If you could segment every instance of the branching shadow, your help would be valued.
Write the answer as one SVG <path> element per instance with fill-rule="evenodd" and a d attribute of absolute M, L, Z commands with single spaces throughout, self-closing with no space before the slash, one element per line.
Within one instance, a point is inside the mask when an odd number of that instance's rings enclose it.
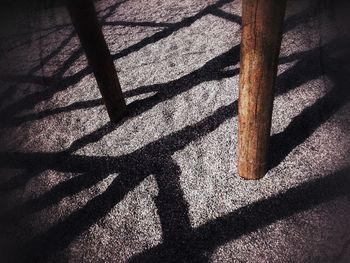
<path fill-rule="evenodd" d="M 149 175 L 154 174 L 160 189 L 160 198 L 166 194 L 178 198 L 173 200 L 176 204 L 173 211 L 168 211 L 169 207 L 167 200 L 159 199 L 156 202 L 164 216 L 161 221 L 165 230 L 164 237 L 173 237 L 177 234 L 172 232 L 175 226 L 188 228 L 188 220 L 186 214 L 186 203 L 182 198 L 182 191 L 176 178 L 179 170 L 177 166 L 170 158 L 173 153 L 184 148 L 188 144 L 213 131 L 225 121 L 237 113 L 237 103 L 235 102 L 229 105 L 221 107 L 212 115 L 195 124 L 153 142 L 130 154 L 117 157 L 93 157 L 70 155 L 63 153 L 0 153 L 0 167 L 14 167 L 25 169 L 49 169 L 64 172 L 77 173 L 81 174 L 54 187 L 51 191 L 24 205 L 28 212 L 34 212 L 59 201 L 62 197 L 79 192 L 84 189 L 93 185 L 112 173 L 118 173 L 117 177 L 106 191 L 91 200 L 81 209 L 74 212 L 63 221 L 54 226 L 49 230 L 33 239 L 25 248 L 29 253 L 24 256 L 31 258 L 34 262 L 38 262 L 63 249 L 75 238 L 104 216 L 131 191 Z M 180 217 L 174 220 L 174 214 Z M 172 179 L 171 183 L 165 178 Z"/>
<path fill-rule="evenodd" d="M 56 72 L 51 76 L 42 76 L 33 74 L 42 69 L 44 65 L 63 51 L 76 35 L 74 29 L 55 49 L 45 56 L 42 54 L 40 55 L 41 59 L 38 65 L 29 70 L 27 74 L 22 76 L 16 75 L 1 75 L 0 80 L 5 81 L 12 81 L 17 84 L 13 86 L 2 95 L 1 94 L 0 101 L 7 99 L 17 90 L 15 88 L 18 83 L 30 83 L 44 86 L 47 88 L 44 89 L 29 95 L 11 104 L 0 111 L 0 115 L 4 119 L 10 119 L 9 116 L 14 116 L 24 110 L 34 108 L 38 103 L 49 99 L 57 93 L 79 82 L 83 78 L 92 72 L 90 67 L 86 67 L 74 74 L 64 78 L 64 75 L 71 66 L 80 58 L 83 53 L 83 51 L 81 47 L 73 51 L 70 55 L 62 64 Z M 128 0 L 117 2 L 105 10 L 106 13 L 100 17 L 101 22 L 104 22 L 107 18 L 113 14 L 119 5 L 127 1 Z M 67 28 L 67 24 L 55 26 L 53 30 L 59 31 L 59 30 Z"/>
<path fill-rule="evenodd" d="M 239 60 L 239 44 L 226 52 L 214 58 L 206 63 L 200 68 L 178 79 L 166 83 L 143 86 L 124 93 L 125 97 L 129 97 L 145 93 L 156 92 L 154 95 L 131 103 L 127 106 L 129 112 L 128 117 L 133 118 L 149 110 L 158 104 L 174 97 L 189 90 L 193 87 L 203 82 L 214 80 L 218 80 L 235 76 L 239 73 L 239 69 L 225 70 L 226 67 L 237 64 Z M 63 108 L 55 109 L 33 114 L 29 114 L 4 120 L 1 125 L 4 127 L 10 127 L 17 126 L 26 121 L 31 121 L 41 119 L 53 114 L 79 109 L 96 106 L 101 104 L 101 100 L 92 100 L 85 102 L 81 102 L 75 103 Z M 52 94 L 46 90 L 43 91 L 41 96 L 49 96 Z M 31 100 L 39 98 L 37 96 L 33 96 Z M 70 82 L 76 82 L 75 77 Z"/>
<path fill-rule="evenodd" d="M 58 184 L 50 190 L 34 199 L 26 202 L 9 213 L 10 217 L 14 213 L 17 219 L 44 209 L 56 204 L 65 197 L 73 195 L 93 186 L 111 174 L 117 173 L 117 176 L 105 191 L 88 201 L 85 206 L 75 211 L 46 231 L 38 234 L 23 247 L 21 257 L 27 262 L 47 262 L 47 259 L 66 248 L 71 242 L 110 212 L 121 200 L 147 177 L 153 174 L 159 189 L 155 202 L 159 214 L 163 236 L 163 242 L 157 246 L 131 258 L 130 262 L 208 262 L 211 254 L 219 246 L 277 221 L 338 197 L 349 194 L 350 178 L 346 169 L 314 181 L 306 183 L 266 199 L 241 208 L 225 216 L 220 217 L 196 228 L 191 227 L 188 208 L 179 180 L 181 172 L 179 165 L 171 158 L 174 153 L 214 131 L 226 121 L 237 115 L 237 100 L 230 104 L 219 108 L 211 115 L 196 123 L 157 140 L 129 154 L 116 157 L 96 157 L 75 155 L 71 154 L 92 142 L 96 142 L 114 130 L 118 125 L 107 124 L 86 136 L 78 139 L 65 151 L 53 153 L 0 153 L 0 168 L 17 168 L 32 172 L 21 178 L 17 178 L 1 187 L 17 187 L 25 184 L 31 177 L 47 169 L 67 173 L 76 173 L 76 176 Z M 157 92 L 152 96 L 129 104 L 129 117 L 135 117 L 160 103 L 186 91 L 203 82 L 233 76 L 238 73 L 238 69 L 224 71 L 225 67 L 238 63 L 239 45 L 208 62 L 201 68 L 176 80 L 166 83 L 140 87 L 124 94 L 128 97 L 150 92 Z M 335 84 L 334 89 L 293 119 L 285 131 L 272 137 L 272 166 L 277 165 L 293 149 L 307 138 L 348 100 L 343 87 L 344 82 L 339 80 L 338 75 L 329 75 Z M 278 96 L 309 80 L 317 78 L 325 72 L 314 66 L 309 67 L 319 54 L 319 49 L 280 60 L 282 61 L 299 60 L 291 69 L 279 76 Z M 120 53 L 116 57 L 136 51 L 146 45 L 172 34 L 177 29 L 188 26 L 198 19 L 209 13 L 225 16 L 222 12 L 212 11 L 230 1 L 220 1 L 195 15 L 144 40 Z M 80 108 L 92 107 L 101 104 L 99 100 L 75 103 L 64 108 L 50 110 L 42 113 L 43 117 Z M 47 99 L 58 91 L 44 90 L 40 95 L 36 94 L 24 100 L 28 108 L 43 100 Z M 6 125 L 15 126 L 25 121 L 43 118 L 28 114 L 24 119 L 14 119 Z M 71 77 L 70 83 L 75 83 L 87 73 L 82 71 L 81 75 Z M 309 70 L 300 76 L 299 67 L 305 67 Z M 78 50 L 66 66 L 79 57 Z M 3 111 L 10 113 L 15 108 L 14 104 Z M 340 107 L 335 98 L 342 96 Z M 321 112 L 318 119 L 315 114 Z M 23 111 L 23 107 L 15 112 Z"/>
<path fill-rule="evenodd" d="M 275 222 L 292 216 L 297 213 L 308 210 L 323 203 L 328 202 L 336 198 L 350 194 L 350 183 L 349 170 L 344 169 L 319 179 L 304 183 L 287 191 L 256 202 L 236 210 L 233 212 L 208 222 L 186 233 L 183 239 L 179 240 L 170 244 L 163 243 L 153 248 L 131 258 L 128 262 L 203 262 L 201 257 L 207 253 L 210 255 L 216 248 L 230 241 L 251 233 Z"/>
<path fill-rule="evenodd" d="M 83 52 L 81 48 L 79 48 L 70 55 L 64 62 L 54 76 L 48 77 L 53 81 L 48 82 L 44 81 L 40 75 L 39 77 L 28 74 L 25 76 L 11 76 L 13 75 L 2 76 L 1 79 L 8 80 L 12 78 L 13 80 L 22 79 L 34 80 L 36 84 L 42 84 L 51 87 L 27 96 L 11 104 L 0 111 L 0 116 L 12 116 L 24 110 L 31 109 L 38 103 L 49 99 L 59 91 L 61 91 L 79 82 L 83 78 L 92 72 L 90 67 L 85 67 L 73 75 L 67 77 L 63 77 L 65 72 L 67 71 L 76 60 L 80 58 Z M 220 0 L 214 4 L 208 6 L 196 14 L 186 18 L 156 33 L 149 37 L 145 38 L 139 42 L 113 55 L 113 59 L 117 59 L 126 56 L 160 40 L 169 36 L 182 28 L 190 26 L 196 21 L 206 15 L 210 14 L 213 10 L 233 1 L 234 0 Z M 50 54 L 43 58 L 43 61 L 47 62 L 64 48 L 71 40 L 74 35 L 72 32 L 67 39 L 63 41 L 61 45 L 50 53 Z M 121 3 L 117 3 L 111 7 L 105 15 L 100 19 L 103 24 L 109 15 L 110 16 Z M 41 67 L 35 67 L 30 73 L 34 72 Z"/>
<path fill-rule="evenodd" d="M 217 245 L 253 230 L 262 225 L 255 223 L 250 223 L 245 219 L 246 213 L 238 212 L 243 217 L 231 216 L 230 220 L 223 218 L 218 219 L 217 223 L 208 224 L 208 229 L 200 227 L 201 231 L 191 229 L 187 213 L 188 209 L 180 186 L 178 182 L 179 168 L 170 158 L 173 153 L 182 149 L 191 142 L 196 140 L 214 130 L 225 121 L 237 114 L 237 102 L 221 107 L 210 116 L 198 123 L 187 127 L 147 145 L 131 154 L 118 157 L 88 157 L 72 155 L 65 153 L 17 153 L 0 155 L 0 166 L 5 167 L 14 167 L 26 169 L 50 169 L 63 172 L 78 173 L 82 174 L 56 186 L 52 190 L 26 204 L 17 211 L 35 212 L 57 203 L 63 197 L 77 193 L 95 184 L 113 172 L 119 174 L 107 190 L 87 203 L 83 208 L 72 213 L 69 217 L 46 232 L 34 238 L 27 248 L 31 258 L 38 262 L 46 256 L 41 252 L 43 247 L 48 252 L 47 256 L 63 249 L 75 238 L 108 213 L 112 208 L 149 175 L 154 174 L 160 191 L 156 203 L 161 219 L 164 242 L 160 245 L 141 255 L 142 261 L 149 262 L 162 262 L 173 259 L 181 260 L 194 259 L 204 262 Z M 267 223 L 293 213 L 324 201 L 323 196 L 320 200 L 312 196 L 309 203 L 303 199 L 295 209 L 284 210 L 271 218 L 269 213 L 265 214 L 265 219 L 261 221 Z M 100 136 L 109 132 L 114 127 L 103 127 L 99 132 L 90 134 L 93 139 L 81 139 L 73 148 L 78 149 L 88 142 L 99 140 Z M 260 214 L 267 210 L 266 206 L 272 207 L 270 200 L 250 206 L 247 211 L 258 214 L 256 218 L 261 218 Z M 333 100 L 328 101 L 339 89 L 333 89 L 330 94 L 319 100 L 331 103 L 326 109 L 332 108 L 326 115 L 326 120 L 334 111 Z M 322 117 L 312 125 L 312 131 L 306 134 L 294 133 L 303 140 L 325 121 Z M 281 136 L 278 143 L 283 146 L 290 138 L 291 133 L 288 127 L 285 132 L 289 137 Z M 314 118 L 313 114 L 302 114 L 296 119 L 302 119 L 304 123 L 308 123 L 308 119 Z M 324 106 L 324 102 L 314 104 L 311 111 L 318 110 Z M 234 228 L 232 224 L 237 225 L 237 221 L 243 220 L 242 228 Z M 299 190 L 290 190 L 291 193 L 298 192 L 293 198 L 301 197 Z M 348 194 L 338 191 L 328 197 L 333 198 L 339 194 Z M 277 200 L 285 200 L 283 194 Z M 216 240 L 213 232 L 218 231 Z M 235 231 L 228 231 L 231 225 Z M 310 191 L 313 196 L 318 191 Z"/>
<path fill-rule="evenodd" d="M 291 81 L 295 81 L 297 85 L 304 83 L 313 79 L 326 76 L 332 81 L 333 85 L 332 89 L 310 106 L 305 108 L 300 114 L 293 118 L 289 125 L 281 132 L 272 136 L 270 143 L 270 155 L 269 165 L 270 169 L 275 167 L 280 164 L 291 151 L 307 139 L 324 123 L 348 102 L 350 98 L 350 92 L 347 86 L 350 80 L 346 68 L 349 62 L 349 50 L 344 41 L 340 44 L 336 39 L 335 41 L 309 52 L 309 59 L 302 59 L 292 67 L 298 67 L 300 72 L 296 75 L 300 77 L 296 80 L 290 77 L 290 70 L 286 71 L 282 76 L 287 82 L 282 82 L 279 84 L 285 88 L 289 89 Z M 338 52 L 342 47 L 345 54 L 342 58 L 332 59 L 333 52 Z M 323 48 L 331 52 L 327 57 L 322 53 Z M 318 57 L 322 57 L 321 63 L 316 63 L 312 66 L 313 61 L 316 62 Z"/>

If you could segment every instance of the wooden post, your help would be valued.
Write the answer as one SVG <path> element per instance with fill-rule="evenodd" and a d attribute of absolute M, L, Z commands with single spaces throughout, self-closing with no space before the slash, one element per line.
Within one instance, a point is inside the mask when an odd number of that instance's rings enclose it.
<path fill-rule="evenodd" d="M 283 21 L 286 7 L 286 0 L 242 0 L 242 29 L 240 71 L 239 103 L 238 108 L 239 117 L 238 146 L 238 172 L 240 176 L 246 179 L 258 179 L 265 175 L 267 167 L 267 157 L 270 132 L 275 80 L 276 80 L 278 60 L 281 42 Z"/>
<path fill-rule="evenodd" d="M 97 18 L 95 8 L 92 0 L 67 0 L 68 9 L 74 26 L 87 57 L 89 63 L 92 68 L 95 77 L 109 116 L 112 122 L 116 122 L 122 119 L 126 113 L 126 106 L 114 64 Z"/>

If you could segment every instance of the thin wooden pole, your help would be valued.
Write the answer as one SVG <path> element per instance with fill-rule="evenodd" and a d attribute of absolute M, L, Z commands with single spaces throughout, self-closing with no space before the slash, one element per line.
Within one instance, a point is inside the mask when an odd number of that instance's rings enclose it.
<path fill-rule="evenodd" d="M 283 21 L 286 7 L 286 0 L 242 0 L 242 30 L 240 68 L 239 104 L 238 107 L 239 116 L 238 147 L 238 172 L 240 176 L 246 179 L 259 179 L 265 175 L 267 167 L 267 157 L 270 132 L 275 80 L 276 80 L 278 59 L 281 42 Z"/>
<path fill-rule="evenodd" d="M 108 113 L 111 121 L 116 123 L 126 115 L 126 106 L 115 67 L 98 21 L 94 5 L 92 0 L 67 0 L 68 9 L 71 16 L 72 22 L 79 37 L 82 46 L 87 56 L 88 62 L 91 66 Z"/>

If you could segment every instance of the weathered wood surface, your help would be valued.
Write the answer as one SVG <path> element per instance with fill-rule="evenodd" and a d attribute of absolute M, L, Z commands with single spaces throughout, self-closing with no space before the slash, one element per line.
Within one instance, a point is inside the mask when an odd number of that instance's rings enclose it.
<path fill-rule="evenodd" d="M 258 179 L 265 175 L 267 168 L 267 158 L 271 125 L 271 120 L 274 92 L 274 88 L 277 72 L 277 67 L 281 41 L 283 20 L 285 12 L 286 4 L 286 0 L 242 0 L 242 29 L 240 73 L 239 102 L 238 110 L 239 115 L 238 150 L 238 172 L 240 176 L 246 179 Z"/>
<path fill-rule="evenodd" d="M 125 116 L 126 112 L 126 106 L 114 64 L 97 18 L 95 8 L 92 0 L 68 0 L 67 5 L 71 16 L 72 22 L 79 37 L 82 46 L 85 52 L 89 63 L 92 68 L 95 77 L 109 116 L 112 122 L 117 122 Z"/>

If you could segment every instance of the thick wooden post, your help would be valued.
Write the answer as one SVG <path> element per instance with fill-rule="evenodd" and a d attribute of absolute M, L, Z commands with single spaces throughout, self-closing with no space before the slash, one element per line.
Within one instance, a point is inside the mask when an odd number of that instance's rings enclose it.
<path fill-rule="evenodd" d="M 272 109 L 274 93 L 274 88 L 277 72 L 277 67 L 282 35 L 282 28 L 286 5 L 286 0 L 242 0 L 242 36 L 241 43 L 240 76 L 239 101 L 238 111 L 239 115 L 238 148 L 238 171 L 240 176 L 246 179 L 260 179 L 266 172 L 268 147 L 270 134 Z"/>
<path fill-rule="evenodd" d="M 68 9 L 71 16 L 72 22 L 79 37 L 82 46 L 86 54 L 89 63 L 92 68 L 95 77 L 104 102 L 106 106 L 109 116 L 112 122 L 117 122 L 125 116 L 126 112 L 126 106 L 114 64 L 97 18 L 95 8 L 92 0 L 67 0 Z"/>

